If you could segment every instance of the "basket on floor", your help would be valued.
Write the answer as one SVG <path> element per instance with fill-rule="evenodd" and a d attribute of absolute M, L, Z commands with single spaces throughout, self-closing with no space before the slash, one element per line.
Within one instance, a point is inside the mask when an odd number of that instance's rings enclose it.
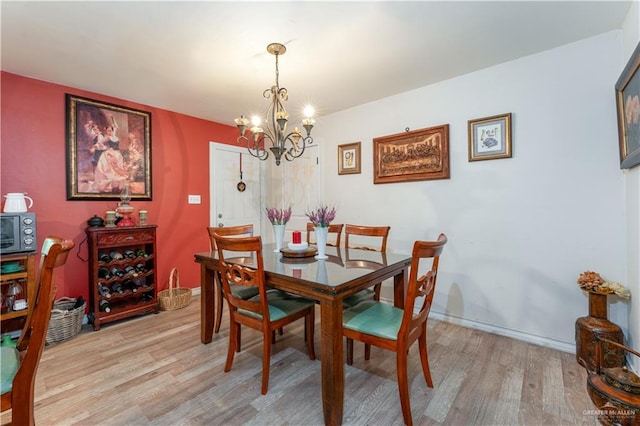
<path fill-rule="evenodd" d="M 185 307 L 190 303 L 191 297 L 191 289 L 180 288 L 179 283 L 179 277 L 177 269 L 173 268 L 170 275 L 169 282 L 169 289 L 160 291 L 158 294 L 159 308 L 166 311 L 180 309 Z"/>
<path fill-rule="evenodd" d="M 62 297 L 54 302 L 51 318 L 49 323 L 45 343 L 49 344 L 61 342 L 76 336 L 81 330 L 86 305 L 85 301 L 81 306 L 74 308 L 76 302 L 76 298 Z"/>

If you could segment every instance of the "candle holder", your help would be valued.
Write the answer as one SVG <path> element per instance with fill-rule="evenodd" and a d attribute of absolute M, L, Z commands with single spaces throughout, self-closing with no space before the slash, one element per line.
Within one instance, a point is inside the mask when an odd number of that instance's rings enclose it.
<path fill-rule="evenodd" d="M 129 205 L 131 198 L 129 184 L 125 182 L 125 185 L 121 193 L 120 197 L 122 201 L 116 209 L 117 212 L 122 215 L 122 219 L 118 222 L 117 226 L 122 227 L 131 226 L 135 226 L 135 222 L 133 220 L 130 216 L 134 212 L 134 208 Z"/>
<path fill-rule="evenodd" d="M 108 227 L 115 227 L 116 211 L 112 210 L 109 210 L 105 212 L 105 222 L 106 222 L 105 226 Z"/>

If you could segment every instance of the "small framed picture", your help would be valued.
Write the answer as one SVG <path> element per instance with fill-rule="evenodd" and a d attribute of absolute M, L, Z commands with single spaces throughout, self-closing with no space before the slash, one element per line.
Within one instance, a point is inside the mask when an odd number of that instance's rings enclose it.
<path fill-rule="evenodd" d="M 511 113 L 498 115 L 468 121 L 468 161 L 474 161 L 505 158 L 512 158 Z"/>
<path fill-rule="evenodd" d="M 349 174 L 357 174 L 361 173 L 361 142 L 357 142 L 338 146 L 338 175 Z"/>

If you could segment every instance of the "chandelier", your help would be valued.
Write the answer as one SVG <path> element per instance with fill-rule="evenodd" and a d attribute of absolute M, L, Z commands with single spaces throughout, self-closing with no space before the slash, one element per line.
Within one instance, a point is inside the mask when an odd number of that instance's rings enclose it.
<path fill-rule="evenodd" d="M 261 160 L 266 160 L 269 156 L 269 150 L 274 155 L 276 165 L 280 165 L 282 156 L 289 162 L 303 155 L 306 145 L 312 144 L 313 140 L 310 134 L 315 122 L 312 117 L 314 112 L 312 107 L 308 106 L 304 111 L 305 118 L 301 121 L 306 133 L 305 137 L 297 127 L 287 134 L 288 114 L 282 102 L 289 100 L 287 89 L 279 86 L 278 57 L 286 52 L 285 46 L 279 43 L 272 43 L 267 46 L 267 52 L 275 56 L 275 85 L 263 92 L 264 98 L 271 100 L 264 119 L 265 127 L 261 127 L 263 120 L 256 116 L 251 119 L 251 129 L 248 128 L 250 121 L 242 115 L 234 120 L 240 132 L 238 143 L 246 144 L 249 153 Z"/>

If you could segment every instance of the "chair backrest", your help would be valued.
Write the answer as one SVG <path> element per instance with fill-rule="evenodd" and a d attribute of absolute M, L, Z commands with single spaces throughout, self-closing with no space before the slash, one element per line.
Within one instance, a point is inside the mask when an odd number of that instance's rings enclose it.
<path fill-rule="evenodd" d="M 382 252 L 386 252 L 387 240 L 390 229 L 390 226 L 364 226 L 347 224 L 345 227 L 345 248 L 353 248 L 376 251 Z M 354 243 L 354 239 L 352 238 L 350 243 L 350 235 L 354 235 L 360 237 L 374 237 L 370 239 L 379 239 L 379 247 L 377 248 L 369 245 L 363 246 Z M 370 238 L 366 238 L 368 241 Z"/>
<path fill-rule="evenodd" d="M 25 415 L 26 411 L 33 413 L 34 389 L 36 373 L 44 346 L 56 290 L 53 282 L 54 270 L 65 264 L 70 250 L 75 246 L 74 242 L 57 237 L 47 237 L 42 248 L 39 274 L 33 300 L 28 301 L 31 307 L 16 348 L 22 353 L 22 358 L 13 382 L 12 400 L 24 403 L 23 407 L 12 406 L 13 410 L 12 416 L 20 416 Z"/>
<path fill-rule="evenodd" d="M 344 226 L 343 224 L 329 224 L 328 230 L 329 236 L 333 235 L 335 239 L 331 241 L 327 241 L 327 246 L 340 247 L 342 231 Z M 306 236 L 308 244 L 315 244 L 315 238 L 312 242 L 311 237 L 311 233 L 315 231 L 314 226 L 312 222 L 307 222 L 306 227 L 307 236 Z"/>
<path fill-rule="evenodd" d="M 436 285 L 439 262 L 439 258 L 447 241 L 446 235 L 441 233 L 436 241 L 416 241 L 413 246 L 411 267 L 404 307 L 404 314 L 399 334 L 406 336 L 414 330 L 421 326 L 426 322 L 431 306 Z M 431 259 L 431 267 L 424 275 L 418 276 L 420 268 L 423 265 L 425 259 Z M 424 297 L 418 313 L 414 315 L 415 302 L 418 297 Z"/>
<path fill-rule="evenodd" d="M 208 232 L 210 239 L 211 251 L 216 251 L 215 241 L 213 237 L 214 232 L 222 236 L 254 236 L 254 229 L 253 224 L 242 225 L 225 227 L 207 227 Z"/>
<path fill-rule="evenodd" d="M 249 237 L 236 237 L 222 236 L 214 232 L 213 236 L 217 249 L 221 272 L 221 280 L 225 297 L 228 301 L 230 310 L 234 312 L 238 309 L 249 311 L 261 316 L 263 320 L 269 321 L 269 314 L 268 303 L 266 295 L 265 278 L 262 250 L 261 236 Z M 257 287 L 260 297 L 260 302 L 254 302 L 237 297 L 232 290 L 230 285 L 252 287 Z M 227 253 L 238 253 L 243 252 L 243 259 L 247 259 L 247 253 L 251 254 L 254 261 L 250 268 L 241 263 L 234 263 L 229 259 L 238 259 L 238 257 L 228 257 Z"/>

